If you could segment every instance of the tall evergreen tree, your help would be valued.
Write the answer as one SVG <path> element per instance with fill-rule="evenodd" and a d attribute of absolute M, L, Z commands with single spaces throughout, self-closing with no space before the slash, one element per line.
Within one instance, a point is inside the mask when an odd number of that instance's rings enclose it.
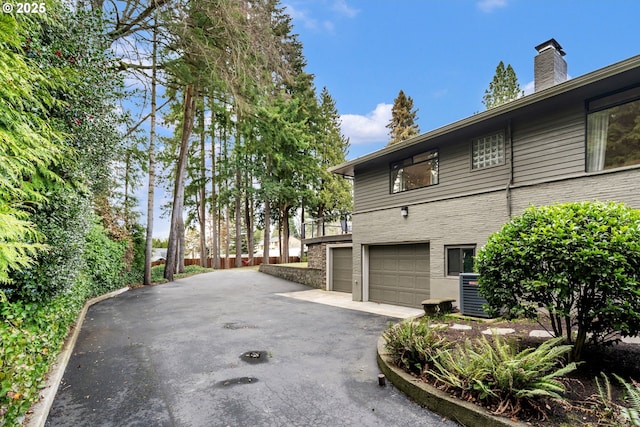
<path fill-rule="evenodd" d="M 351 185 L 347 180 L 327 171 L 331 166 L 335 166 L 345 161 L 349 145 L 349 141 L 340 133 L 340 118 L 334 101 L 325 86 L 320 94 L 319 109 L 320 114 L 316 121 L 317 130 L 313 132 L 316 136 L 314 144 L 315 157 L 319 163 L 318 179 L 315 183 L 314 195 L 308 204 L 311 211 L 316 218 L 334 220 L 352 210 L 352 200 Z"/>
<path fill-rule="evenodd" d="M 483 103 L 487 109 L 490 109 L 514 100 L 525 94 L 520 88 L 517 77 L 515 72 L 510 64 L 505 68 L 503 61 L 501 61 L 498 65 L 493 79 L 483 98 Z"/>
<path fill-rule="evenodd" d="M 412 98 L 406 96 L 402 89 L 400 90 L 392 108 L 392 117 L 390 122 L 386 127 L 390 129 L 390 140 L 387 145 L 392 145 L 400 142 L 419 134 L 419 125 L 415 122 L 417 118 L 417 111 L 414 107 L 414 103 Z"/>

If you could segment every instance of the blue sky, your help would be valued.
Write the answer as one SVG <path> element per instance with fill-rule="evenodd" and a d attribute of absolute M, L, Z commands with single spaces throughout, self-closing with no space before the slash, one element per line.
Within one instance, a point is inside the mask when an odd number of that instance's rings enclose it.
<path fill-rule="evenodd" d="M 576 77 L 640 54 L 640 1 L 634 0 L 283 0 L 286 11 L 293 18 L 294 32 L 298 34 L 308 63 L 307 72 L 314 74 L 318 94 L 325 85 L 334 99 L 342 119 L 342 132 L 351 142 L 349 160 L 386 146 L 392 104 L 400 89 L 413 98 L 421 132 L 426 132 L 465 118 L 483 110 L 482 98 L 501 60 L 513 67 L 518 77 L 521 89 L 532 92 L 534 47 L 554 37 L 565 50 L 569 77 Z M 159 205 L 170 200 L 164 190 L 156 189 L 154 237 L 168 237 L 168 218 L 160 216 Z M 138 194 L 142 212 L 146 204 L 146 188 L 141 188 Z"/>
<path fill-rule="evenodd" d="M 530 93 L 533 80 L 533 59 L 536 53 L 534 46 L 554 37 L 565 50 L 569 77 L 577 77 L 640 53 L 640 1 L 627 0 L 282 0 L 287 12 L 293 18 L 294 32 L 298 34 L 308 63 L 307 72 L 314 74 L 318 93 L 325 85 L 334 99 L 342 119 L 342 132 L 351 142 L 349 158 L 355 158 L 386 146 L 392 104 L 400 89 L 413 98 L 421 132 L 426 132 L 459 120 L 483 110 L 482 99 L 500 61 L 512 65 L 517 75 L 521 88 Z"/>

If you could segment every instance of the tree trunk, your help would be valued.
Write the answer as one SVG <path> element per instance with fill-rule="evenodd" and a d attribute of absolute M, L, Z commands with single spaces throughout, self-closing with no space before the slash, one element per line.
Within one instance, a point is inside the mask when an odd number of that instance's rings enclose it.
<path fill-rule="evenodd" d="M 271 228 L 270 221 L 270 202 L 265 200 L 264 215 L 264 237 L 263 264 L 270 264 L 269 260 L 270 252 L 270 243 L 271 235 L 270 226 Z"/>
<path fill-rule="evenodd" d="M 212 266 L 215 270 L 220 268 L 219 243 L 218 223 L 217 206 L 216 175 L 216 159 L 214 123 L 213 122 L 213 114 L 212 115 L 212 122 L 210 126 L 211 130 L 211 153 L 212 169 L 211 192 L 212 193 L 211 200 L 211 214 L 212 218 L 211 221 L 212 225 L 211 236 L 211 246 Z M 211 111 L 213 112 L 215 107 L 213 99 L 211 97 Z"/>
<path fill-rule="evenodd" d="M 200 115 L 200 127 L 201 131 L 200 140 L 200 195 L 199 210 L 200 232 L 200 266 L 207 268 L 207 256 L 208 258 L 206 240 L 206 186 L 205 155 L 205 137 L 204 108 L 203 108 Z"/>
<path fill-rule="evenodd" d="M 149 146 L 149 163 L 148 167 L 149 173 L 148 182 L 147 219 L 145 249 L 145 263 L 143 283 L 146 287 L 152 283 L 151 272 L 151 259 L 153 255 L 152 245 L 153 239 L 154 204 L 155 182 L 155 149 L 156 127 L 156 109 L 157 95 L 156 91 L 157 81 L 157 66 L 156 62 L 157 52 L 157 32 L 154 25 L 153 37 L 151 89 L 151 106 L 150 123 Z"/>
<path fill-rule="evenodd" d="M 181 238 L 180 223 L 184 229 L 183 211 L 184 199 L 184 188 L 187 162 L 188 152 L 188 143 L 193 128 L 195 108 L 194 85 L 189 83 L 185 90 L 183 122 L 180 148 L 174 183 L 174 193 L 167 253 L 167 262 L 165 267 L 164 276 L 168 281 L 173 281 L 173 277 L 177 267 L 182 264 L 182 271 L 184 268 L 184 260 L 178 262 L 179 253 L 178 249 L 180 246 L 184 247 L 184 242 L 178 239 L 184 238 L 183 232 Z"/>
<path fill-rule="evenodd" d="M 247 193 L 245 196 L 245 226 L 247 237 L 247 244 L 249 265 L 254 265 L 254 259 L 253 242 L 254 238 L 253 233 L 253 221 L 252 202 Z"/>
<path fill-rule="evenodd" d="M 124 194 L 124 209 L 123 213 L 125 230 L 128 232 L 130 230 L 129 217 L 129 190 L 130 182 L 129 184 L 130 177 L 129 177 L 131 166 L 131 151 L 127 149 L 125 156 L 125 171 Z"/>
<path fill-rule="evenodd" d="M 184 258 L 185 260 L 185 247 L 186 249 L 185 240 L 185 232 L 184 221 L 180 221 L 178 224 L 178 248 L 176 261 L 177 267 L 177 273 L 184 273 L 185 269 Z"/>
<path fill-rule="evenodd" d="M 235 225 L 235 244 L 236 248 L 235 267 L 242 267 L 242 237 L 241 233 L 242 229 L 242 215 L 241 196 L 240 192 L 241 186 L 241 177 L 240 170 L 236 167 L 235 182 Z"/>
<path fill-rule="evenodd" d="M 225 240 L 225 264 L 226 268 L 230 268 L 231 267 L 229 263 L 230 243 L 230 212 L 228 204 L 226 207 L 225 222 L 226 229 Z"/>
<path fill-rule="evenodd" d="M 289 237 L 290 233 L 289 224 L 289 208 L 286 204 L 282 210 L 282 216 L 281 214 L 282 222 L 282 230 L 281 257 L 282 263 L 289 263 Z"/>

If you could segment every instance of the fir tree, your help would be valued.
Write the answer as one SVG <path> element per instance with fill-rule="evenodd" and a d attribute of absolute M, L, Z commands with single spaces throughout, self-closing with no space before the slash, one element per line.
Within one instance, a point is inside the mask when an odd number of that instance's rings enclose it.
<path fill-rule="evenodd" d="M 390 140 L 388 145 L 392 145 L 400 142 L 419 134 L 419 126 L 415 122 L 417 118 L 416 113 L 418 112 L 414 108 L 414 103 L 412 98 L 406 96 L 404 92 L 401 89 L 392 107 L 392 117 L 390 122 L 386 127 L 390 129 Z"/>
<path fill-rule="evenodd" d="M 501 60 L 498 65 L 493 79 L 483 98 L 483 103 L 487 109 L 490 109 L 514 100 L 525 94 L 520 88 L 515 72 L 510 64 L 505 68 L 504 64 Z"/>

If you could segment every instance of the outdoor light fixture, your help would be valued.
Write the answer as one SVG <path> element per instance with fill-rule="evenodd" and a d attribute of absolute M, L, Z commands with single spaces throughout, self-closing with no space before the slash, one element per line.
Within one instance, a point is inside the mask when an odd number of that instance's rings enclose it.
<path fill-rule="evenodd" d="M 409 211 L 408 206 L 405 206 L 401 207 L 401 214 L 403 218 L 406 218 L 408 215 Z"/>

